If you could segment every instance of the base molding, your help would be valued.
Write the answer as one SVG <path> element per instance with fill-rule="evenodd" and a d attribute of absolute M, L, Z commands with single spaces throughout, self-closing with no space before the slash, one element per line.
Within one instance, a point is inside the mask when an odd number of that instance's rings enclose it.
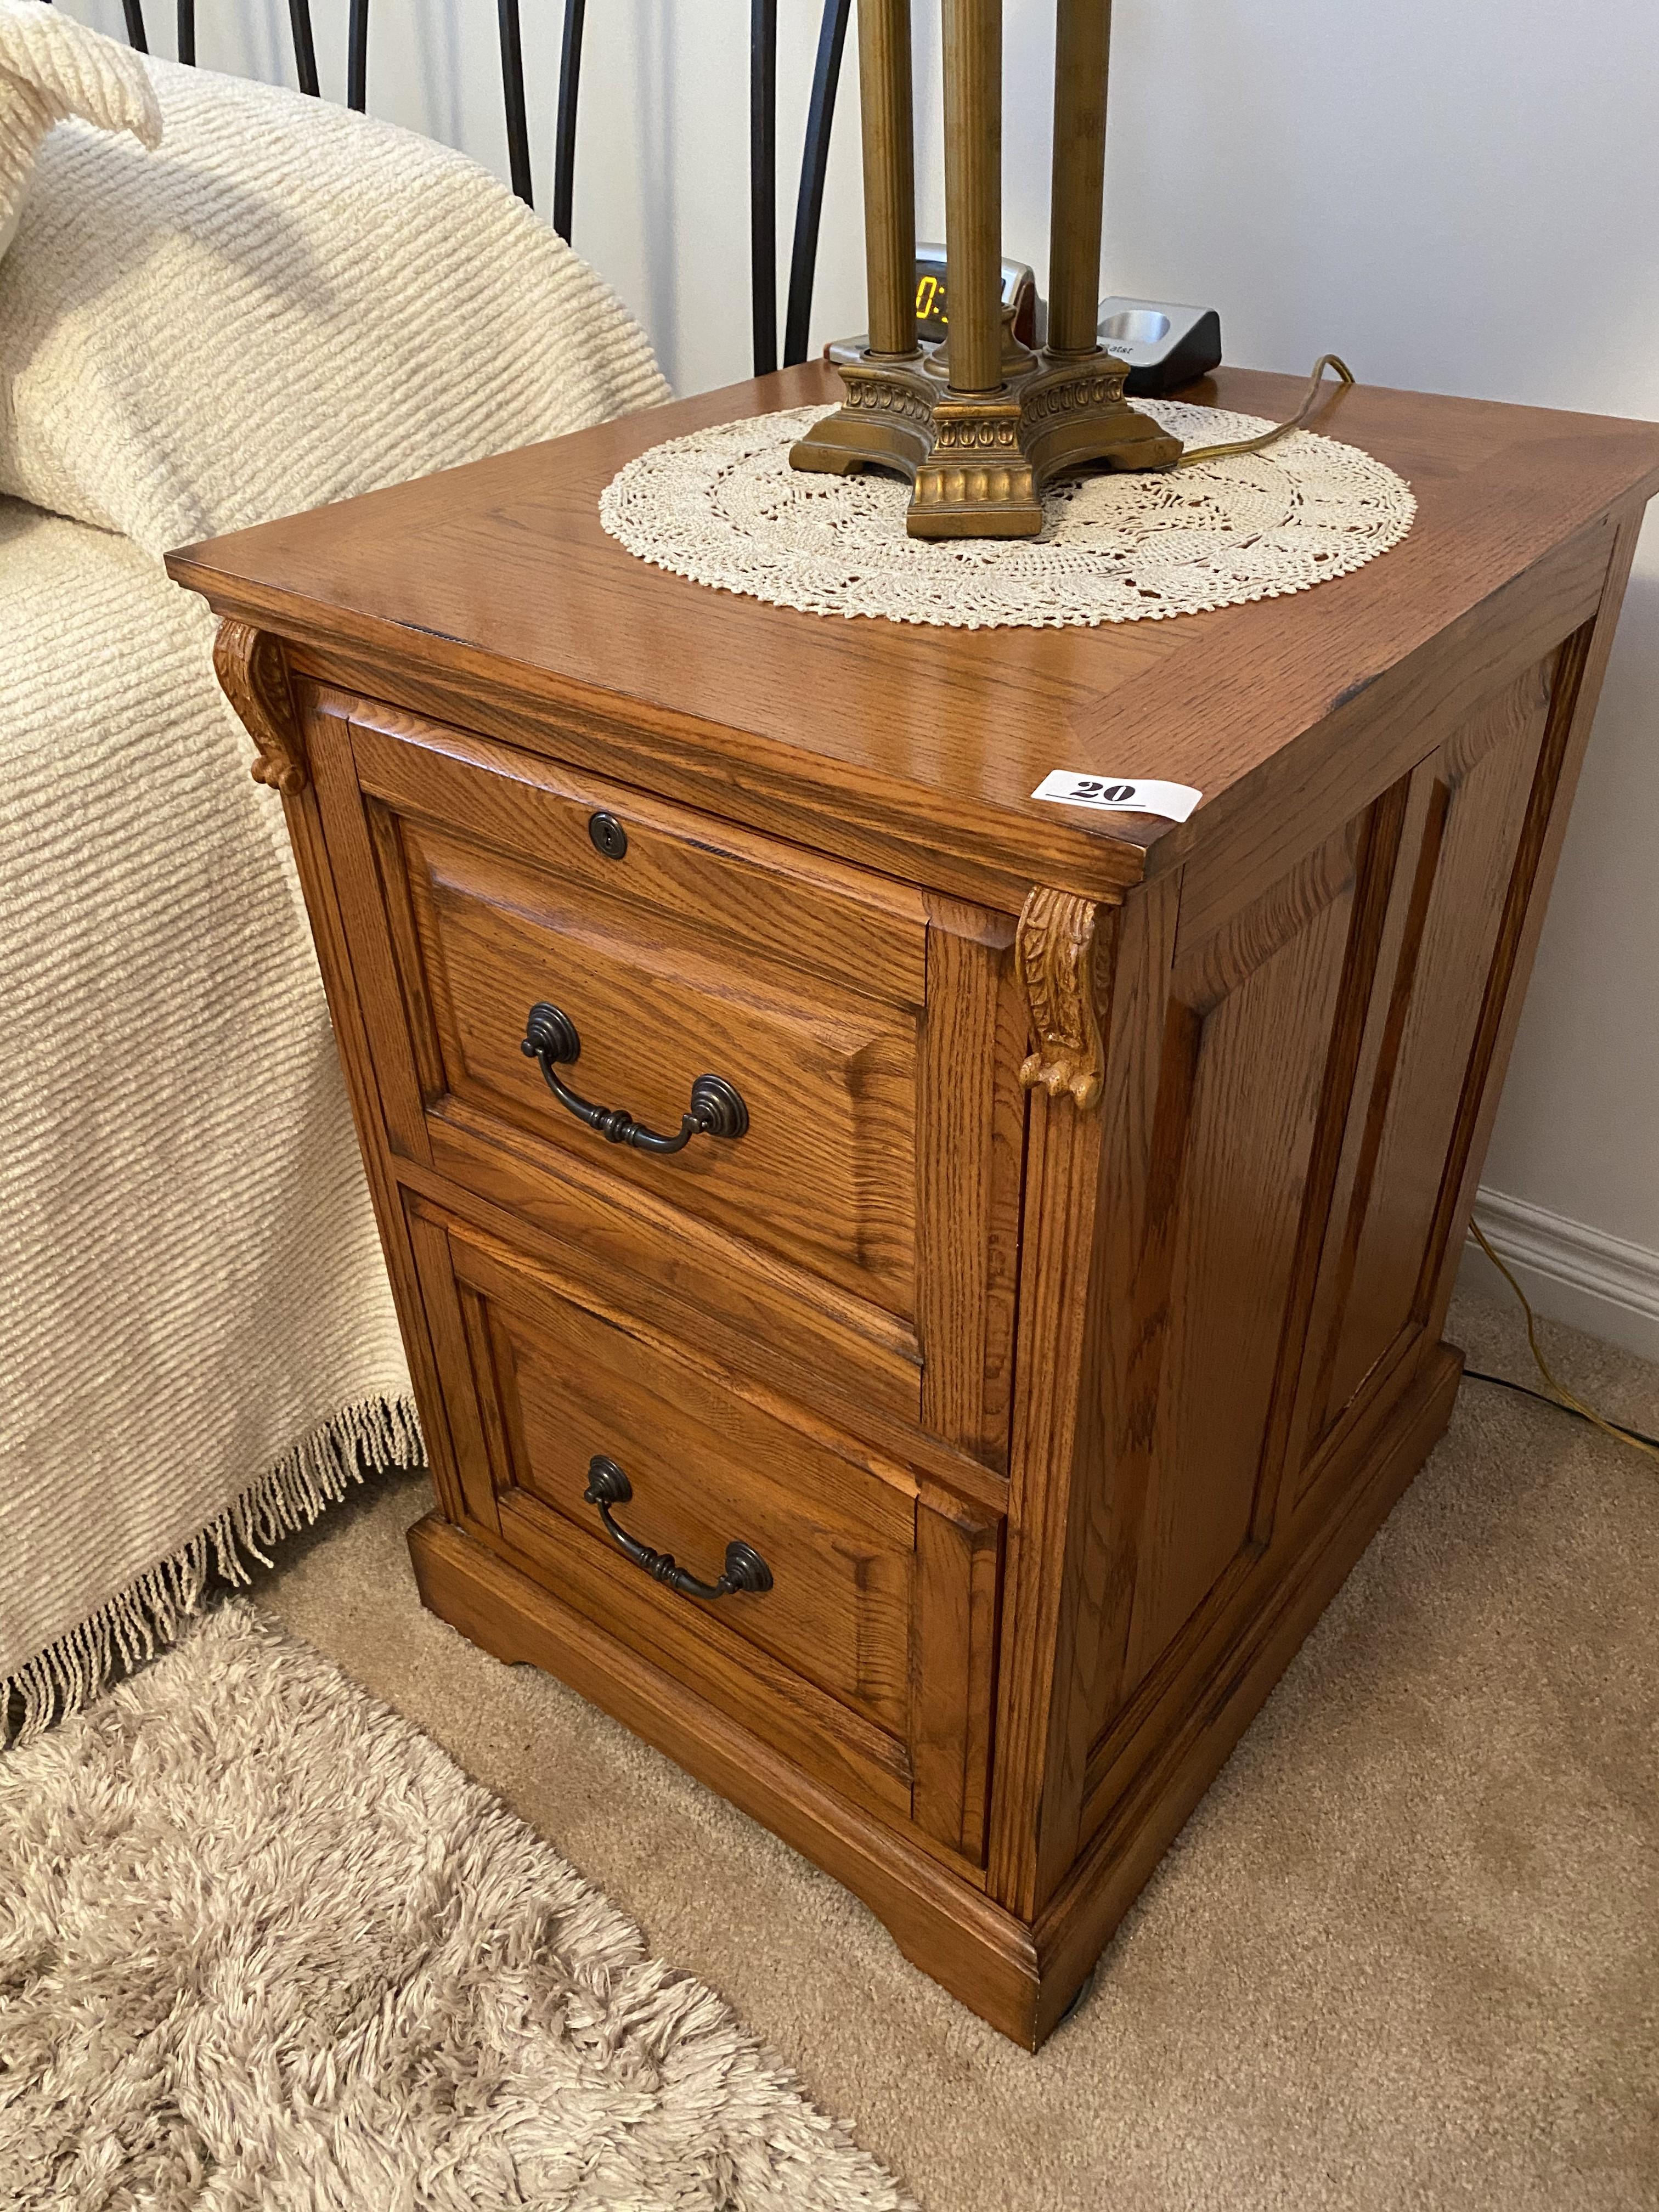
<path fill-rule="evenodd" d="M 1659 1360 L 1659 1253 L 1492 1188 L 1482 1187 L 1475 1200 L 1475 1217 L 1492 1245 L 1518 1279 L 1538 1313 L 1650 1359 Z M 1460 1286 L 1499 1304 L 1513 1300 L 1510 1289 L 1471 1237 L 1465 1248 L 1459 1272 Z"/>

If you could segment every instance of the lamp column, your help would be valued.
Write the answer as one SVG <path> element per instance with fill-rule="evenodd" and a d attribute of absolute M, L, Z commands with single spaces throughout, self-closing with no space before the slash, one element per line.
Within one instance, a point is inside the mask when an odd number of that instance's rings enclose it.
<path fill-rule="evenodd" d="M 1000 200 L 1002 77 L 1002 0 L 943 0 L 943 37 L 947 276 L 950 325 L 946 342 L 951 392 L 974 395 L 993 392 L 1002 386 Z"/>
<path fill-rule="evenodd" d="M 911 359 L 918 356 L 915 308 L 915 237 L 912 64 L 909 0 L 860 0 L 858 21 L 860 82 L 869 351 L 877 359 Z"/>
<path fill-rule="evenodd" d="M 1053 355 L 1076 357 L 1097 352 L 1111 0 L 1058 0 L 1051 207 L 1051 242 L 1048 350 Z"/>
<path fill-rule="evenodd" d="M 1036 356 L 1016 341 L 1002 312 L 1000 217 L 1003 0 L 943 0 L 948 335 L 942 347 L 918 347 L 915 309 L 915 223 L 909 0 L 860 0 L 869 336 L 829 349 L 844 389 L 842 408 L 817 422 L 790 448 L 793 468 L 839 475 L 871 467 L 901 473 L 913 485 L 905 529 L 920 538 L 1036 537 L 1043 527 L 1042 488 L 1083 468 L 1166 469 L 1180 457 L 1181 441 L 1124 401 L 1125 366 L 1098 347 L 1096 323 L 1102 227 L 1109 0 L 1059 0 L 1049 350 Z"/>

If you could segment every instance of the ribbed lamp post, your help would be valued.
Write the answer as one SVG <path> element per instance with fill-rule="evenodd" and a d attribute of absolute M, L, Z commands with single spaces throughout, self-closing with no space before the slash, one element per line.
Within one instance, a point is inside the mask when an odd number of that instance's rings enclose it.
<path fill-rule="evenodd" d="M 869 338 L 830 349 L 843 382 L 843 405 L 792 449 L 793 466 L 840 474 L 872 465 L 902 471 L 914 486 L 906 527 L 918 537 L 1031 536 L 1042 529 L 1041 493 L 1049 482 L 1091 464 L 1139 470 L 1171 466 L 1182 445 L 1123 399 L 1124 367 L 1098 346 L 1096 322 L 1102 228 L 1110 0 L 1058 0 L 1048 331 L 1045 350 L 1035 354 L 1018 341 L 1001 299 L 1000 222 L 1002 0 L 943 0 L 948 332 L 938 347 L 918 345 L 915 301 L 915 233 L 909 0 L 858 0 Z"/>

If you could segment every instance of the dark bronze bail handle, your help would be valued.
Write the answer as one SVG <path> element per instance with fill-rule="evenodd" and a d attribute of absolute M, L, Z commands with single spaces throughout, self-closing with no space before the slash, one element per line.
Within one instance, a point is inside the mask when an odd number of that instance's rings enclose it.
<path fill-rule="evenodd" d="M 631 1483 L 623 1470 L 610 1457 L 596 1454 L 590 1462 L 585 1501 L 595 1505 L 606 1531 L 627 1557 L 654 1579 L 684 1595 L 710 1601 L 740 1590 L 761 1594 L 773 1588 L 773 1576 L 765 1561 L 753 1547 L 741 1540 L 732 1540 L 726 1548 L 724 1574 L 714 1583 L 705 1583 L 678 1565 L 671 1554 L 655 1551 L 629 1534 L 616 1522 L 609 1508 L 629 1502 L 632 1495 Z"/>
<path fill-rule="evenodd" d="M 692 1084 L 690 1105 L 678 1133 L 668 1137 L 641 1126 L 623 1109 L 601 1107 L 583 1099 L 562 1081 L 555 1069 L 577 1061 L 581 1044 L 574 1024 L 562 1009 L 542 1001 L 531 1008 L 520 1050 L 538 1060 L 550 1089 L 563 1108 L 608 1141 L 658 1155 L 678 1152 L 698 1133 L 725 1139 L 740 1139 L 749 1127 L 748 1110 L 738 1091 L 723 1078 L 708 1073 L 697 1077 Z"/>

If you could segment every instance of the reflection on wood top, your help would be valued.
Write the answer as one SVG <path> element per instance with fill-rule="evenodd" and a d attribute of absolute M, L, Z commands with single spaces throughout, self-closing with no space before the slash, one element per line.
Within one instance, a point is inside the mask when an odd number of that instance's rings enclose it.
<path fill-rule="evenodd" d="M 1403 544 L 1354 574 L 1304 593 L 1164 622 L 1049 630 L 957 630 L 802 614 L 700 586 L 637 561 L 603 532 L 598 495 L 623 463 L 663 439 L 725 419 L 836 397 L 833 372 L 813 364 L 222 538 L 169 556 L 170 572 L 224 611 L 283 636 L 294 669 L 501 728 L 525 743 L 898 872 L 933 845 L 975 867 L 1107 895 L 1181 858 L 1226 825 L 1274 763 L 1273 782 L 1318 774 L 1343 739 L 1344 708 L 1364 691 L 1374 721 L 1378 684 L 1398 687 L 1401 710 L 1454 661 L 1434 644 L 1571 540 L 1585 540 L 1559 586 L 1564 635 L 1613 510 L 1659 488 L 1659 425 L 1355 386 L 1321 423 L 1396 469 L 1417 494 L 1419 519 Z M 1029 798 L 1053 769 L 1175 781 L 1200 788 L 1206 802 L 1183 829 L 1141 817 L 1087 817 Z M 1225 369 L 1183 396 L 1275 419 L 1295 411 L 1302 380 Z"/>

